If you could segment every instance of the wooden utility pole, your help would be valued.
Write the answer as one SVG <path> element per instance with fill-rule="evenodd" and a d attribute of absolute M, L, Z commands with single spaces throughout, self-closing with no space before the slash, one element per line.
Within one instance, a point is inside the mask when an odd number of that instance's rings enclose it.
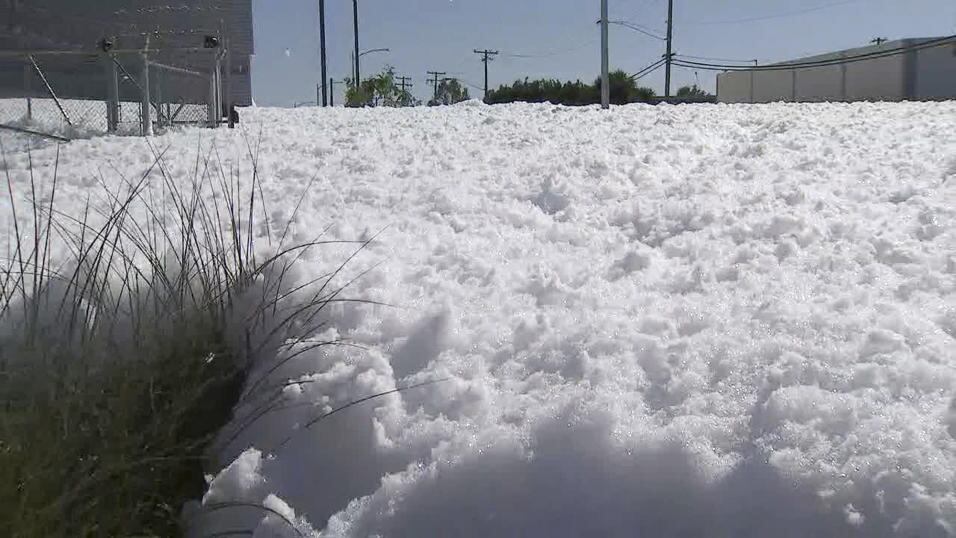
<path fill-rule="evenodd" d="M 444 76 L 448 73 L 444 72 L 440 72 L 428 71 L 427 74 L 433 76 L 433 79 L 428 79 L 429 82 L 433 82 L 434 88 L 434 95 L 433 99 L 437 102 L 438 96 L 438 86 L 439 82 L 444 80 Z"/>
<path fill-rule="evenodd" d="M 602 0 L 601 7 L 601 40 L 602 60 L 601 73 L 602 87 L 601 92 L 602 108 L 608 109 L 610 105 L 609 57 L 609 33 L 608 0 Z"/>
<path fill-rule="evenodd" d="M 667 22 L 666 55 L 665 86 L 665 98 L 669 98 L 671 95 L 671 78 L 673 55 L 672 49 L 673 39 L 673 0 L 668 0 L 668 17 Z"/>
<path fill-rule="evenodd" d="M 354 50 L 355 72 L 355 88 L 361 88 L 360 62 L 359 33 L 358 10 L 358 0 L 353 0 L 353 14 L 354 36 Z"/>
<path fill-rule="evenodd" d="M 327 65 L 326 40 L 325 19 L 325 0 L 319 0 L 320 47 L 321 79 L 321 106 L 325 107 L 328 106 L 328 95 L 330 90 L 326 86 L 325 81 L 328 80 Z"/>
<path fill-rule="evenodd" d="M 413 101 L 410 95 L 406 90 L 413 87 L 412 78 L 405 76 L 395 77 L 400 83 L 401 92 L 400 96 L 401 102 L 401 106 L 409 106 Z"/>
<path fill-rule="evenodd" d="M 500 53 L 497 51 L 485 50 L 477 50 L 477 49 L 473 52 L 483 56 L 482 61 L 484 65 L 484 97 L 487 98 L 488 91 L 489 87 L 489 77 L 488 64 L 492 57 L 497 55 Z"/>

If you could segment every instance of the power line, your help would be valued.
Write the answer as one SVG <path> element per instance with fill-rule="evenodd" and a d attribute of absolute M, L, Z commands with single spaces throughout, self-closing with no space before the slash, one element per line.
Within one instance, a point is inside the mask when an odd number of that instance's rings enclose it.
<path fill-rule="evenodd" d="M 675 57 L 678 58 L 685 58 L 695 60 L 700 60 L 720 62 L 726 62 L 743 63 L 750 64 L 758 61 L 758 59 L 735 59 L 715 57 L 698 56 L 681 54 L 676 54 Z"/>
<path fill-rule="evenodd" d="M 642 69 L 629 77 L 633 80 L 638 80 L 649 74 L 662 66 L 666 61 L 662 58 Z"/>
<path fill-rule="evenodd" d="M 945 45 L 956 40 L 956 34 L 946 37 L 930 40 L 919 44 L 900 47 L 851 56 L 840 57 L 823 60 L 800 62 L 782 63 L 764 66 L 750 67 L 735 65 L 715 64 L 687 61 L 680 61 L 685 67 L 698 67 L 702 69 L 721 70 L 766 71 L 785 70 L 820 67 L 853 63 L 867 60 L 894 56 L 911 52 Z"/>
<path fill-rule="evenodd" d="M 467 86 L 471 87 L 477 90 L 482 90 L 482 87 L 466 80 L 461 78 L 456 78 L 453 80 L 457 80 L 463 83 Z"/>
<path fill-rule="evenodd" d="M 493 57 L 498 55 L 500 51 L 483 50 L 479 50 L 475 49 L 473 53 L 483 56 L 482 61 L 484 65 L 484 96 L 487 96 L 488 90 L 488 67 L 489 61 L 493 60 Z"/>
<path fill-rule="evenodd" d="M 335 106 L 334 98 L 335 90 L 335 84 L 345 84 L 345 81 L 336 81 L 330 77 L 329 82 L 329 102 L 331 107 Z"/>
<path fill-rule="evenodd" d="M 640 73 L 636 74 L 631 77 L 633 81 L 637 81 L 647 76 L 661 68 L 663 65 L 663 60 L 661 62 L 646 70 Z"/>
<path fill-rule="evenodd" d="M 502 57 L 511 58 L 529 59 L 540 58 L 547 58 L 557 56 L 571 52 L 573 52 L 594 44 L 599 40 L 595 39 L 592 39 L 579 45 L 570 48 L 537 54 L 526 54 L 502 52 L 500 53 Z"/>
<path fill-rule="evenodd" d="M 401 90 L 403 94 L 406 92 L 406 87 L 410 88 L 413 87 L 412 78 L 405 76 L 399 76 L 394 78 L 400 82 Z"/>
<path fill-rule="evenodd" d="M 428 78 L 427 81 L 434 84 L 434 100 L 437 100 L 438 96 L 438 85 L 440 81 L 444 80 L 443 77 L 447 74 L 446 72 L 428 71 L 426 73 L 434 78 Z"/>
<path fill-rule="evenodd" d="M 677 60 L 682 67 L 696 68 L 704 70 L 723 71 L 772 71 L 815 68 L 853 63 L 873 59 L 889 57 L 907 53 L 945 45 L 956 41 L 956 34 L 935 39 L 918 44 L 900 47 L 856 55 L 815 61 L 784 63 L 762 66 L 749 67 L 737 65 L 719 64 L 714 64 L 684 60 Z"/>
<path fill-rule="evenodd" d="M 644 30 L 653 34 L 659 35 L 664 32 L 666 32 L 666 29 L 663 30 L 652 28 L 648 26 L 633 22 L 632 20 L 622 19 L 622 21 L 630 25 Z"/>
<path fill-rule="evenodd" d="M 845 5 L 853 4 L 862 2 L 867 0 L 843 0 L 800 10 L 770 15 L 727 20 L 703 21 L 694 21 L 682 22 L 682 24 L 691 25 L 709 25 L 736 24 L 792 17 Z"/>
<path fill-rule="evenodd" d="M 621 26 L 632 30 L 640 33 L 657 40 L 665 41 L 666 38 L 655 34 L 637 25 L 631 23 L 627 21 L 620 20 L 618 21 L 609 21 L 609 24 L 613 24 Z"/>
<path fill-rule="evenodd" d="M 643 0 L 641 8 L 649 8 L 653 6 L 650 5 L 652 4 L 656 4 L 653 7 L 657 7 L 655 6 L 662 0 Z M 632 18 L 638 17 L 642 13 L 635 13 L 635 14 Z"/>

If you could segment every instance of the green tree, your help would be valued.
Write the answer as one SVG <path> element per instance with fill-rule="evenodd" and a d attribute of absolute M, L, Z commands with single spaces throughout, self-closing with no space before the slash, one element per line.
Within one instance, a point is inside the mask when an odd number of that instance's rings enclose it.
<path fill-rule="evenodd" d="M 710 97 L 712 95 L 695 85 L 683 86 L 677 90 L 676 97 L 684 99 L 704 99 Z"/>
<path fill-rule="evenodd" d="M 421 103 L 407 91 L 402 91 L 395 82 L 395 69 L 387 65 L 382 72 L 369 78 L 363 80 L 357 88 L 352 79 L 345 79 L 348 86 L 346 93 L 346 106 L 355 107 L 377 107 L 381 106 L 392 107 L 417 106 Z"/>
<path fill-rule="evenodd" d="M 492 104 L 516 102 L 547 102 L 572 106 L 590 105 L 600 103 L 600 91 L 601 83 L 598 78 L 592 86 L 579 81 L 563 82 L 553 79 L 532 80 L 527 79 L 515 81 L 511 86 L 502 86 L 495 90 L 490 90 L 485 99 L 487 103 Z M 625 104 L 635 102 L 653 102 L 655 94 L 650 88 L 639 87 L 631 77 L 619 69 L 610 75 L 611 91 L 611 102 L 618 104 Z"/>
<path fill-rule="evenodd" d="M 398 94 L 397 99 L 398 106 L 403 107 L 413 107 L 422 105 L 422 101 L 416 98 L 407 90 L 399 90 Z"/>
<path fill-rule="evenodd" d="M 443 79 L 438 86 L 438 92 L 436 97 L 429 101 L 429 106 L 452 105 L 470 99 L 468 88 L 463 87 L 457 79 L 452 78 L 450 79 Z"/>
<path fill-rule="evenodd" d="M 621 70 L 615 70 L 609 74 L 610 96 L 610 100 L 612 104 L 620 105 L 637 102 L 650 102 L 654 97 L 654 93 L 652 89 L 639 87 L 633 77 Z M 600 95 L 602 85 L 602 81 L 600 77 L 595 81 L 594 85 Z"/>

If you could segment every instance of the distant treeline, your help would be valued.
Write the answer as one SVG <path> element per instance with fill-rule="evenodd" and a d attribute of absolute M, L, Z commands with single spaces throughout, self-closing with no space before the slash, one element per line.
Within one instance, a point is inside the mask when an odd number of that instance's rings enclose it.
<path fill-rule="evenodd" d="M 573 106 L 581 106 L 601 103 L 601 78 L 596 79 L 593 84 L 587 84 L 579 80 L 574 82 L 564 82 L 554 79 L 531 80 L 527 79 L 515 81 L 511 86 L 502 85 L 497 90 L 489 90 L 484 102 L 491 104 L 499 104 L 517 102 L 549 103 Z M 645 103 L 655 103 L 659 101 L 655 96 L 655 92 L 650 88 L 638 86 L 635 80 L 624 71 L 618 70 L 610 73 L 610 100 L 612 104 Z M 705 99 L 709 95 L 695 86 L 688 86 L 679 90 L 676 96 L 690 100 Z"/>

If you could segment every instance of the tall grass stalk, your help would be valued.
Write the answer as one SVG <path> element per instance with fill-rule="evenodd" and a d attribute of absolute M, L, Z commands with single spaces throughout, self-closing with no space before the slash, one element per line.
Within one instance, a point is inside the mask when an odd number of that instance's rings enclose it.
<path fill-rule="evenodd" d="M 299 285 L 290 281 L 292 266 L 313 249 L 331 243 L 320 236 L 301 244 L 288 245 L 289 223 L 276 239 L 269 226 L 258 166 L 258 148 L 247 141 L 251 172 L 225 166 L 217 148 L 199 145 L 189 177 L 176 177 L 167 161 L 168 149 L 153 148 L 152 165 L 141 176 L 121 179 L 119 188 L 105 186 L 100 202 L 88 196 L 79 214 L 60 211 L 58 204 L 59 147 L 50 179 L 35 178 L 31 155 L 27 187 L 13 181 L 0 139 L 13 235 L 8 255 L 0 261 L 0 507 L 0 535 L 13 537 L 172 536 L 180 534 L 180 510 L 185 501 L 202 497 L 205 489 L 204 473 L 218 471 L 210 457 L 211 441 L 230 420 L 239 402 L 252 403 L 255 410 L 230 433 L 233 440 L 256 414 L 276 404 L 276 382 L 267 383 L 268 376 L 296 357 L 278 353 L 298 343 L 313 347 L 347 344 L 315 337 L 326 324 L 322 312 L 334 303 L 351 300 L 341 296 L 345 286 L 334 286 L 348 260 L 327 275 Z M 271 245 L 260 246 L 254 241 L 262 228 Z M 302 205 L 304 192 L 289 222 Z M 355 242 L 356 252 L 368 242 Z"/>

